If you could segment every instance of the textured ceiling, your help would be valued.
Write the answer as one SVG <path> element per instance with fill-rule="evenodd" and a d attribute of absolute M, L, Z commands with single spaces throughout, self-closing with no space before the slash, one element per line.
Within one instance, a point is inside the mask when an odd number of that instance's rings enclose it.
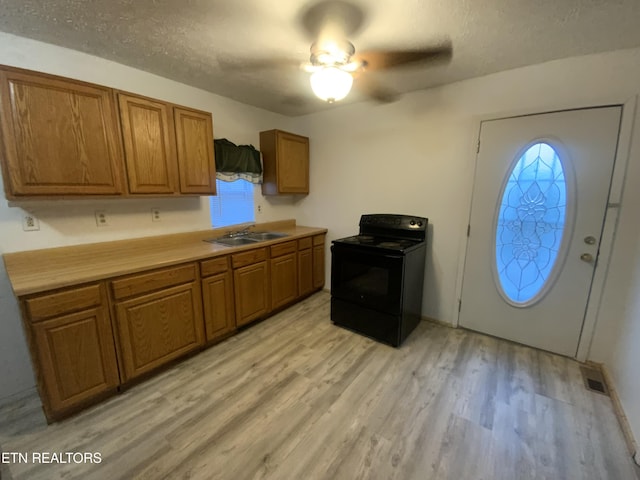
<path fill-rule="evenodd" d="M 293 67 L 253 69 L 236 68 L 260 59 L 287 58 L 307 61 L 312 39 L 302 26 L 302 15 L 314 2 L 284 0 L 0 0 L 0 30 L 85 52 L 144 70 L 256 106 L 287 115 L 299 115 L 333 107 L 315 98 L 310 90 L 307 73 Z M 403 93 L 526 65 L 566 57 L 640 46 L 640 0 L 349 0 L 365 12 L 364 23 L 349 37 L 359 51 L 380 48 L 421 48 L 449 37 L 453 46 L 453 58 L 449 64 L 415 67 L 387 73 L 375 73 L 377 82 Z M 363 100 L 355 90 L 343 103 Z"/>

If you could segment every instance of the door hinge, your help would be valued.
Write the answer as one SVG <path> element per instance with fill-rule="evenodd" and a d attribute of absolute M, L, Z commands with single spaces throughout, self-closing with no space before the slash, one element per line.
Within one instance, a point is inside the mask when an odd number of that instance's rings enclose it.
<path fill-rule="evenodd" d="M 477 152 L 475 153 L 479 154 L 481 141 L 480 142 L 480 138 L 478 138 L 477 147 Z"/>
<path fill-rule="evenodd" d="M 460 314 L 461 310 L 462 301 L 460 298 L 459 301 L 459 306 L 458 311 Z"/>
<path fill-rule="evenodd" d="M 468 224 L 467 233 L 467 237 L 471 236 L 470 235 L 470 224 Z"/>

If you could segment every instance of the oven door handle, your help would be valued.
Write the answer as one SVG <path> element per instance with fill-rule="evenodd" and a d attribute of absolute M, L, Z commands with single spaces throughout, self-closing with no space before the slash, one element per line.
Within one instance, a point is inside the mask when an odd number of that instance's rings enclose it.
<path fill-rule="evenodd" d="M 339 254 L 337 255 L 350 253 L 352 254 L 361 255 L 369 257 L 373 257 L 379 259 L 386 259 L 396 261 L 405 257 L 401 254 L 392 254 L 390 253 L 381 255 L 380 252 L 375 252 L 363 251 L 363 249 L 346 247 L 342 246 L 338 247 L 336 245 L 332 245 L 331 250 L 334 253 Z"/>

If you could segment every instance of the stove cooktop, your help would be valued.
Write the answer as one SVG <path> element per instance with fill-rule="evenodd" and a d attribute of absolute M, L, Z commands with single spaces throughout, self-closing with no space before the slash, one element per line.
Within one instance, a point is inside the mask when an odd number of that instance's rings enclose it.
<path fill-rule="evenodd" d="M 350 245 L 355 245 L 372 248 L 373 249 L 382 249 L 403 252 L 424 242 L 419 241 L 389 237 L 385 237 L 368 235 L 356 235 L 332 241 L 335 243 L 340 243 Z"/>

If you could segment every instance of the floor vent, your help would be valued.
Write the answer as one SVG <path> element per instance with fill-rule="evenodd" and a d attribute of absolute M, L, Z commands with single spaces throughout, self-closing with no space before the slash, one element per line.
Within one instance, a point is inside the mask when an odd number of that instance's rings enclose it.
<path fill-rule="evenodd" d="M 609 395 L 606 384 L 600 371 L 596 369 L 582 366 L 580 367 L 582 374 L 585 386 L 588 390 L 592 391 L 606 395 Z"/>

